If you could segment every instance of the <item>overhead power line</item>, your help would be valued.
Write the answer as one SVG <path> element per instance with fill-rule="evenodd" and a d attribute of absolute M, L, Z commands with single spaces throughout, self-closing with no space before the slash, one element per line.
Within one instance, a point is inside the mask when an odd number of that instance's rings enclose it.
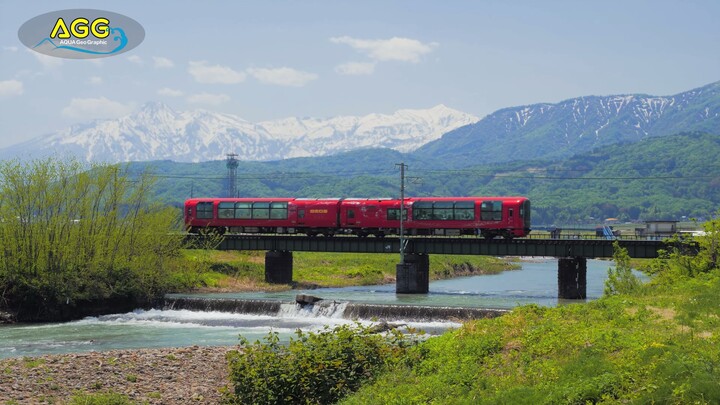
<path fill-rule="evenodd" d="M 427 170 L 414 172 L 422 176 L 430 176 L 446 174 L 457 174 L 474 175 L 480 177 L 493 177 L 505 179 L 552 180 L 595 180 L 599 181 L 606 180 L 680 180 L 685 179 L 689 180 L 712 179 L 720 177 L 720 173 L 713 175 L 679 175 L 665 176 L 659 175 L 639 176 L 562 176 L 527 174 L 514 174 L 491 172 L 455 170 Z M 291 179 L 321 179 L 347 177 L 376 176 L 391 177 L 392 173 L 385 171 L 348 171 L 346 172 L 335 172 L 331 174 L 315 172 L 270 172 L 262 174 L 255 174 L 237 175 L 237 180 L 268 180 Z M 146 173 L 146 175 L 156 178 L 163 179 L 219 180 L 227 179 L 227 176 L 194 174 L 174 174 Z"/>

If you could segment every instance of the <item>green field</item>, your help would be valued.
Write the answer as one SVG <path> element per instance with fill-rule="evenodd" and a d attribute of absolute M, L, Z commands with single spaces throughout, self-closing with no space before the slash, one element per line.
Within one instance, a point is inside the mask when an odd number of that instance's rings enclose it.
<path fill-rule="evenodd" d="M 396 265 L 399 261 L 399 254 L 316 253 L 312 252 L 293 252 L 293 276 L 294 286 L 306 288 L 321 287 L 340 287 L 356 285 L 370 285 L 394 283 Z M 197 283 L 202 287 L 213 289 L 234 290 L 266 290 L 289 289 L 291 285 L 270 285 L 264 282 L 264 251 L 223 252 L 219 251 L 187 250 L 183 253 L 188 260 L 203 263 L 206 270 L 197 274 Z M 517 259 L 474 256 L 430 255 L 430 279 L 434 280 L 461 276 L 485 274 L 495 274 L 503 271 L 520 269 Z"/>

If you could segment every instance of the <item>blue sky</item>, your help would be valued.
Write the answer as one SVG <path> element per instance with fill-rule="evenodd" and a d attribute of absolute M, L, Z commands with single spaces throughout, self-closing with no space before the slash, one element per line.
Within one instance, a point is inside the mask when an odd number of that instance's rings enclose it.
<path fill-rule="evenodd" d="M 391 112 L 405 108 L 427 108 L 441 104 L 482 117 L 501 108 L 543 102 L 555 102 L 579 96 L 639 93 L 657 95 L 671 95 L 720 80 L 720 1 L 468 1 L 141 1 L 0 1 L 0 148 L 91 120 L 122 116 L 150 101 L 160 101 L 179 111 L 201 109 L 234 114 L 252 122 L 296 116 L 326 117 Z M 45 57 L 24 47 L 16 35 L 21 24 L 41 13 L 72 8 L 88 8 L 112 11 L 131 17 L 144 27 L 146 35 L 143 44 L 124 54 L 96 60 L 73 60 Z"/>

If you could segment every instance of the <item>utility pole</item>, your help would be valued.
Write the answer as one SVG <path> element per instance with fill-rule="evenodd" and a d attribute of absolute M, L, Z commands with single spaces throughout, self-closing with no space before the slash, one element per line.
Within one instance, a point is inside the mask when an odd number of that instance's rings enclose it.
<path fill-rule="evenodd" d="M 395 165 L 400 167 L 400 257 L 400 263 L 402 266 L 405 262 L 405 249 L 407 242 L 404 233 L 405 204 L 404 202 L 405 182 L 405 169 L 408 167 L 402 162 Z"/>
<path fill-rule="evenodd" d="M 429 256 L 426 254 L 412 253 L 406 257 L 406 251 L 409 240 L 405 234 L 406 209 L 405 204 L 405 172 L 408 166 L 403 163 L 399 163 L 395 165 L 400 167 L 400 259 L 400 263 L 396 265 L 396 293 L 405 294 L 427 294 L 429 291 Z"/>

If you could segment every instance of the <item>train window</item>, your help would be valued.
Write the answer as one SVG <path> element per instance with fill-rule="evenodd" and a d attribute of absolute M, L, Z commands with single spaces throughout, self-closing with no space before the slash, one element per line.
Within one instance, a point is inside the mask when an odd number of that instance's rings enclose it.
<path fill-rule="evenodd" d="M 387 209 L 387 220 L 399 220 L 400 218 L 400 209 L 398 208 L 389 208 L 391 209 Z M 407 221 L 407 207 L 404 212 L 403 219 L 405 221 Z"/>
<path fill-rule="evenodd" d="M 456 220 L 475 220 L 474 201 L 463 201 L 461 202 L 456 202 L 454 208 L 454 216 Z"/>
<path fill-rule="evenodd" d="M 453 208 L 454 202 L 435 202 L 433 205 L 433 219 L 438 220 L 453 220 L 454 218 Z"/>
<path fill-rule="evenodd" d="M 412 205 L 413 215 L 414 220 L 431 220 L 433 215 L 432 214 L 432 202 L 414 202 Z"/>
<path fill-rule="evenodd" d="M 355 217 L 354 210 L 352 209 L 348 209 L 347 214 L 347 218 L 350 219 L 354 219 Z"/>
<path fill-rule="evenodd" d="M 246 202 L 240 202 L 235 204 L 235 218 L 240 219 L 252 219 L 252 203 Z"/>
<path fill-rule="evenodd" d="M 213 217 L 213 203 L 211 202 L 199 202 L 197 205 L 197 218 L 202 219 L 212 219 Z"/>
<path fill-rule="evenodd" d="M 511 218 L 514 216 L 514 211 L 512 208 L 508 210 L 509 214 L 508 216 Z"/>
<path fill-rule="evenodd" d="M 299 219 L 303 219 L 305 215 L 305 210 L 303 209 L 299 209 L 297 214 Z"/>
<path fill-rule="evenodd" d="M 481 205 L 481 220 L 488 221 L 498 221 L 502 220 L 502 201 L 483 201 Z"/>
<path fill-rule="evenodd" d="M 269 219 L 270 215 L 270 203 L 266 202 L 255 202 L 253 204 L 252 219 Z"/>
<path fill-rule="evenodd" d="M 234 203 L 230 202 L 220 202 L 218 205 L 218 217 L 221 218 L 234 218 Z"/>
<path fill-rule="evenodd" d="M 273 202 L 270 206 L 270 219 L 287 219 L 288 215 L 288 204 L 285 202 Z"/>

